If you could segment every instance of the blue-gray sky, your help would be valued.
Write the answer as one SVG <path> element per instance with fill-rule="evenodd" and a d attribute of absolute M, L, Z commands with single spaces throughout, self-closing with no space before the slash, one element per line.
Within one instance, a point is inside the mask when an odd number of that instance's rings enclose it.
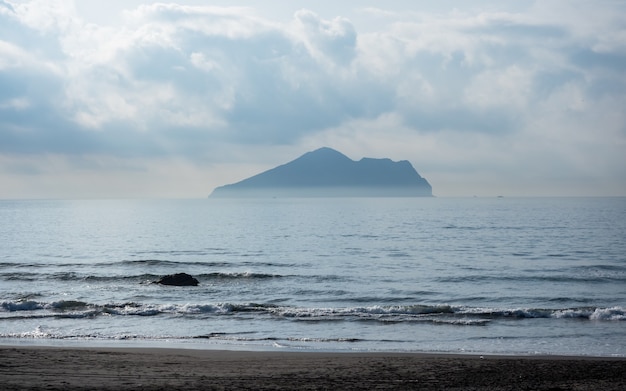
<path fill-rule="evenodd" d="M 98 1 L 0 0 L 0 198 L 206 197 L 216 186 L 235 182 L 323 146 L 330 146 L 357 160 L 363 157 L 388 157 L 394 160 L 409 160 L 439 196 L 481 196 L 626 195 L 626 2 L 620 1 L 383 1 L 183 1 L 171 4 L 136 0 Z"/>

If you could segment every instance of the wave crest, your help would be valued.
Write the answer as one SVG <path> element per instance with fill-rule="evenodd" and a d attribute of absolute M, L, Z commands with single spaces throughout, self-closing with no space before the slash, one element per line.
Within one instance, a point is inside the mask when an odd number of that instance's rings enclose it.
<path fill-rule="evenodd" d="M 426 305 L 422 304 L 383 306 L 333 307 L 326 308 L 283 306 L 264 303 L 207 303 L 161 304 L 137 303 L 133 302 L 98 304 L 74 300 L 56 301 L 47 303 L 31 300 L 1 301 L 0 306 L 1 319 L 37 317 L 68 317 L 83 318 L 103 315 L 114 316 L 150 316 L 167 315 L 214 316 L 250 313 L 270 316 L 279 319 L 301 321 L 373 321 L 385 323 L 396 322 L 429 322 L 437 324 L 468 325 L 484 325 L 493 320 L 502 319 L 530 319 L 534 318 L 579 319 L 594 321 L 626 321 L 626 312 L 623 307 L 591 307 L 552 309 L 528 308 L 506 309 L 469 307 L 445 305 Z"/>

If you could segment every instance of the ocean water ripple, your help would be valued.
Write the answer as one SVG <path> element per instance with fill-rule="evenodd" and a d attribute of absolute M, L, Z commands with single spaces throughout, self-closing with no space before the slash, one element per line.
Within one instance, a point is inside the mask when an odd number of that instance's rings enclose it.
<path fill-rule="evenodd" d="M 127 343 L 180 344 L 192 347 L 382 351 L 474 352 L 508 354 L 555 354 L 626 356 L 626 255 L 626 198 L 464 199 L 363 199 L 168 200 L 0 201 L 2 252 L 0 259 L 0 343 L 14 344 L 26 339 L 32 343 Z M 195 287 L 163 286 L 151 283 L 166 274 L 188 272 L 201 282 Z"/>

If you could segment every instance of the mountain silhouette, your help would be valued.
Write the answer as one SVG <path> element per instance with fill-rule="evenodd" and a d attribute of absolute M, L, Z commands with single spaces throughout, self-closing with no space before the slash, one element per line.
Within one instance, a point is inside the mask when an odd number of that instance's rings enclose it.
<path fill-rule="evenodd" d="M 217 187 L 209 197 L 377 197 L 432 197 L 432 187 L 406 160 L 395 162 L 389 159 L 364 158 L 359 161 L 355 161 L 333 149 L 325 147 L 306 153 L 299 158 L 236 183 Z"/>

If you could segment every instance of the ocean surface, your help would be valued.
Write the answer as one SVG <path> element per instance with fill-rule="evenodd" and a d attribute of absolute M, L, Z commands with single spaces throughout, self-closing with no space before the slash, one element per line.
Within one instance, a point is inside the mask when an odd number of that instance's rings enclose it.
<path fill-rule="evenodd" d="M 424 352 L 626 356 L 626 198 L 305 198 L 301 199 L 95 200 L 0 200 L 0 344 L 181 347 L 211 349 Z M 182 271 L 200 280 L 198 287 L 163 286 L 150 283 L 162 276 Z"/>

